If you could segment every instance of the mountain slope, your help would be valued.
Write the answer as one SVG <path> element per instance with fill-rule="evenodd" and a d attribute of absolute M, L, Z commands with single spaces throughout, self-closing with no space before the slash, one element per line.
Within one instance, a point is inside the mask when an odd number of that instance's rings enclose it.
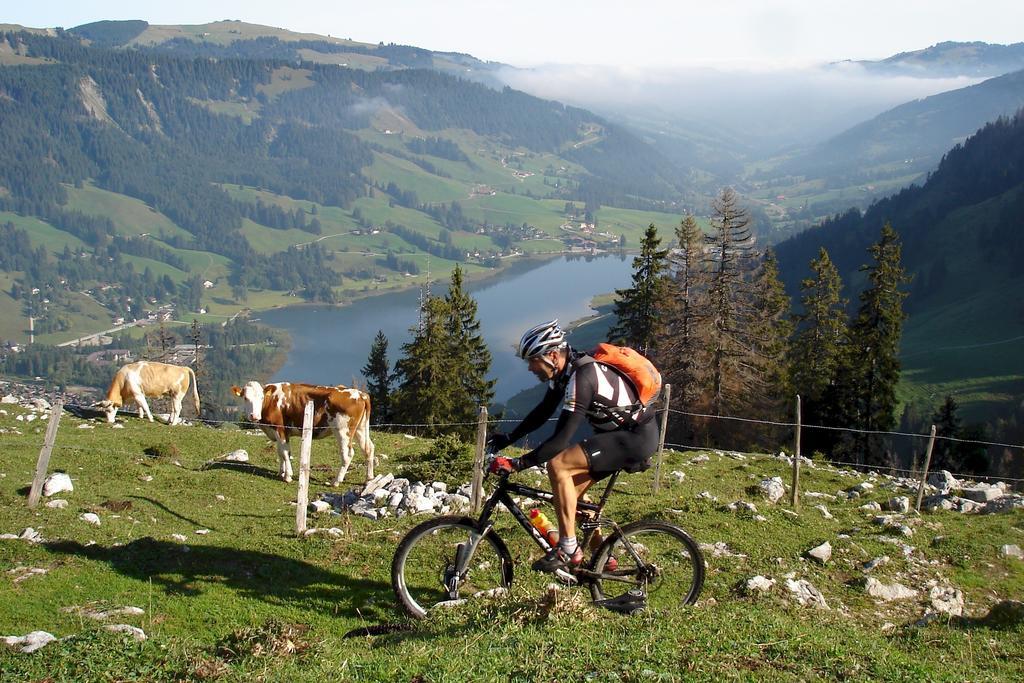
<path fill-rule="evenodd" d="M 213 59 L 144 49 L 92 47 L 70 34 L 0 33 L 1 52 L 18 58 L 0 69 L 0 218 L 6 247 L 17 245 L 17 276 L 25 290 L 89 289 L 120 282 L 120 296 L 105 299 L 113 317 L 127 316 L 131 300 L 153 300 L 229 316 L 243 307 L 277 305 L 295 296 L 331 302 L 422 278 L 427 253 L 435 273 L 463 261 L 470 274 L 501 266 L 500 256 L 563 250 L 571 244 L 617 244 L 621 235 L 634 244 L 646 223 L 672 224 L 677 220 L 678 170 L 642 141 L 588 112 L 507 89 L 497 90 L 430 70 L 369 71 L 269 59 Z M 23 340 L 27 335 L 28 303 L 22 322 L 0 323 L 0 338 Z M 603 236 L 580 233 L 579 223 L 602 220 L 601 204 L 620 204 L 602 225 Z M 72 325 L 37 331 L 66 340 L 85 332 L 70 318 Z M 64 303 L 48 296 L 51 314 Z M 77 259 L 58 260 L 68 246 Z M 131 30 L 106 40 L 123 41 Z"/>
<path fill-rule="evenodd" d="M 1020 218 L 1024 213 L 1024 114 L 989 124 L 949 152 L 922 187 L 911 187 L 872 205 L 863 215 L 856 209 L 777 245 L 782 275 L 792 296 L 796 297 L 800 280 L 809 275 L 808 264 L 824 246 L 841 272 L 847 296 L 856 302 L 856 294 L 863 286 L 863 276 L 857 269 L 868 260 L 867 248 L 876 241 L 882 225 L 888 220 L 902 237 L 904 269 L 915 278 L 905 308 L 909 313 L 903 341 L 904 397 L 929 404 L 940 402 L 945 393 L 957 393 L 957 398 L 973 415 L 988 414 L 1024 394 L 1024 379 L 1019 360 L 1024 348 L 1024 313 L 1019 294 L 1024 288 L 1024 236 Z"/>
<path fill-rule="evenodd" d="M 835 65 L 856 64 L 873 73 L 890 76 L 899 75 L 933 78 L 956 76 L 997 76 L 1024 68 L 1024 42 L 1005 45 L 980 42 L 965 42 L 945 41 L 920 50 L 899 53 L 882 60 L 873 61 L 863 60 L 851 60 L 835 63 Z"/>
<path fill-rule="evenodd" d="M 780 167 L 779 172 L 814 177 L 825 177 L 835 184 L 841 185 L 855 178 L 871 178 L 893 173 L 902 175 L 912 172 L 924 173 L 932 169 L 946 151 L 985 124 L 1002 116 L 1011 115 L 1024 106 L 1024 69 L 988 80 L 979 84 L 906 103 L 877 116 L 789 160 Z"/>

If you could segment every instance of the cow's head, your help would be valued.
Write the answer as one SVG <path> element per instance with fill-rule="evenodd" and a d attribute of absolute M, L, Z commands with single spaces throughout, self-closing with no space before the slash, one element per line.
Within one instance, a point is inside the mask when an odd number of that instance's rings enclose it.
<path fill-rule="evenodd" d="M 105 416 L 108 423 L 113 424 L 115 420 L 116 413 L 119 407 L 118 405 L 109 400 L 103 400 L 94 404 L 95 407 L 101 410 L 105 413 Z"/>
<path fill-rule="evenodd" d="M 243 399 L 245 404 L 245 416 L 249 421 L 258 422 L 261 420 L 264 397 L 264 388 L 258 381 L 249 381 L 243 387 L 233 386 L 231 391 L 234 395 Z"/>

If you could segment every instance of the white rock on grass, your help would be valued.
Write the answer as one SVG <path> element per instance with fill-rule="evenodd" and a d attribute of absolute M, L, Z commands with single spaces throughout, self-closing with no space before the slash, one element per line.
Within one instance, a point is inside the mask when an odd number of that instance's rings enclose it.
<path fill-rule="evenodd" d="M 146 613 L 142 608 L 131 606 L 125 606 L 127 607 L 115 608 L 108 610 L 81 610 L 81 615 L 100 621 L 108 619 L 117 616 L 140 616 Z"/>
<path fill-rule="evenodd" d="M 910 499 L 906 496 L 898 496 L 888 500 L 884 509 L 899 513 L 908 513 L 910 510 Z"/>
<path fill-rule="evenodd" d="M 774 586 L 776 582 L 774 579 L 769 578 L 759 575 L 757 575 L 747 580 L 745 584 L 745 589 L 748 594 L 753 594 L 759 592 L 769 592 Z"/>
<path fill-rule="evenodd" d="M 724 541 L 719 541 L 712 544 L 704 543 L 698 545 L 703 552 L 708 553 L 713 557 L 718 558 L 738 558 L 742 559 L 747 557 L 747 555 L 732 551 Z"/>
<path fill-rule="evenodd" d="M 171 535 L 171 538 L 176 541 L 182 543 L 187 542 L 187 537 L 182 534 L 175 533 Z"/>
<path fill-rule="evenodd" d="M 865 591 L 871 596 L 882 600 L 886 602 L 913 598 L 918 595 L 918 591 L 907 587 L 899 583 L 884 584 L 872 577 L 868 577 L 865 583 Z"/>
<path fill-rule="evenodd" d="M 79 518 L 80 520 L 93 525 L 97 526 L 101 526 L 101 521 L 98 515 L 91 512 L 80 514 Z"/>
<path fill-rule="evenodd" d="M 970 488 L 966 488 L 961 491 L 961 497 L 979 503 L 986 503 L 1002 497 L 1005 493 L 1002 488 L 994 485 L 986 485 L 982 484 Z"/>
<path fill-rule="evenodd" d="M 112 632 L 120 632 L 129 634 L 138 642 L 142 642 L 148 639 L 145 633 L 141 628 L 126 624 L 110 624 L 105 626 L 104 625 L 105 630 Z"/>
<path fill-rule="evenodd" d="M 964 607 L 964 597 L 961 591 L 951 586 L 937 586 L 932 587 L 929 591 L 929 598 L 932 609 L 941 614 L 948 614 L 954 616 L 962 616 Z"/>
<path fill-rule="evenodd" d="M 245 449 L 238 449 L 225 454 L 222 458 L 222 460 L 232 462 L 240 462 L 245 463 L 249 462 L 249 455 Z"/>
<path fill-rule="evenodd" d="M 63 509 L 68 507 L 68 501 L 64 499 L 54 499 L 45 503 L 45 507 L 53 509 Z"/>
<path fill-rule="evenodd" d="M 373 493 L 376 490 L 380 488 L 386 488 L 394 479 L 394 475 L 390 473 L 378 475 L 368 482 L 367 482 L 362 491 L 362 495 L 366 496 Z"/>
<path fill-rule="evenodd" d="M 315 535 L 326 535 L 335 538 L 339 538 L 343 535 L 343 531 L 336 527 L 331 527 L 329 528 L 311 528 L 307 529 L 303 532 L 303 536 L 308 537 Z"/>
<path fill-rule="evenodd" d="M 679 470 L 675 470 L 670 473 L 670 476 L 678 483 L 682 483 L 685 479 L 685 473 Z"/>
<path fill-rule="evenodd" d="M 829 609 L 825 599 L 818 589 L 809 582 L 803 579 L 798 580 L 790 579 L 786 579 L 786 586 L 795 599 L 803 606 L 812 606 L 819 609 Z"/>
<path fill-rule="evenodd" d="M 31 527 L 26 527 L 18 537 L 20 539 L 32 543 L 41 543 L 45 540 L 38 531 Z"/>
<path fill-rule="evenodd" d="M 1000 555 L 1004 557 L 1011 558 L 1024 559 L 1024 552 L 1019 545 L 1013 544 L 1003 544 L 1000 549 Z"/>
<path fill-rule="evenodd" d="M 43 647 L 52 641 L 57 640 L 55 636 L 45 631 L 33 631 L 24 636 L 7 636 L 3 638 L 6 645 L 23 653 L 31 653 Z"/>
<path fill-rule="evenodd" d="M 64 491 L 72 492 L 74 489 L 70 476 L 62 472 L 58 472 L 47 477 L 43 484 L 42 492 L 44 496 L 49 497 Z"/>
<path fill-rule="evenodd" d="M 826 564 L 831 558 L 832 554 L 832 545 L 827 541 L 811 549 L 806 552 L 807 556 L 816 561 L 822 565 Z"/>
<path fill-rule="evenodd" d="M 781 477 L 774 477 L 769 479 L 765 479 L 759 482 L 758 487 L 763 497 L 772 503 L 775 503 L 782 498 L 785 494 L 786 489 Z"/>
<path fill-rule="evenodd" d="M 330 503 L 324 500 L 315 500 L 309 503 L 308 508 L 313 514 L 322 513 L 330 511 L 332 507 Z"/>
<path fill-rule="evenodd" d="M 824 504 L 821 504 L 814 506 L 822 515 L 826 519 L 833 519 L 833 515 L 832 515 Z"/>
<path fill-rule="evenodd" d="M 961 485 L 950 472 L 946 470 L 939 470 L 941 471 L 928 473 L 927 483 L 936 488 L 941 494 L 949 493 L 953 488 L 957 488 Z"/>

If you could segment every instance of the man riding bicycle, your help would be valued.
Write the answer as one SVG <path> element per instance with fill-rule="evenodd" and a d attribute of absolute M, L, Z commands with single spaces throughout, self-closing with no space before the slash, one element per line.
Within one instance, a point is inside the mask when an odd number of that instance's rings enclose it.
<path fill-rule="evenodd" d="M 492 473 L 510 473 L 547 463 L 560 535 L 558 545 L 533 564 L 533 569 L 547 572 L 576 567 L 582 562 L 583 554 L 575 535 L 577 501 L 594 483 L 621 469 L 631 472 L 647 470 L 650 458 L 657 450 L 659 434 L 653 411 L 640 406 L 636 389 L 614 368 L 570 347 L 556 319 L 532 328 L 522 335 L 516 354 L 528 363 L 527 368 L 549 387 L 541 402 L 508 434 L 494 433 L 490 440 L 491 449 L 499 451 L 542 426 L 562 403 L 562 408 L 553 434 L 536 448 L 519 458 L 496 457 L 489 466 Z M 576 443 L 569 443 L 585 420 L 591 424 L 595 433 Z"/>

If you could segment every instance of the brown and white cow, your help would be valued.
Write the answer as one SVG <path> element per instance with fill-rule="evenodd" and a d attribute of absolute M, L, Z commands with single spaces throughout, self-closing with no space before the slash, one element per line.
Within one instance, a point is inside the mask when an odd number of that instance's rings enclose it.
<path fill-rule="evenodd" d="M 187 392 L 191 380 L 193 401 L 198 416 L 200 409 L 200 404 L 195 375 L 191 368 L 150 361 L 139 361 L 122 366 L 115 375 L 107 391 L 107 398 L 95 405 L 104 410 L 108 423 L 114 423 L 117 410 L 129 401 L 134 401 L 152 423 L 154 419 L 146 399 L 147 396 L 154 397 L 169 395 L 172 401 L 172 408 L 169 423 L 173 425 L 179 423 L 183 399 Z"/>
<path fill-rule="evenodd" d="M 257 381 L 249 381 L 241 388 L 233 385 L 232 392 L 245 400 L 246 418 L 259 424 L 264 433 L 276 443 L 279 459 L 279 474 L 287 483 L 292 480 L 289 438 L 293 435 L 301 435 L 305 407 L 311 400 L 314 406 L 313 421 L 313 438 L 322 438 L 332 431 L 338 442 L 340 453 L 340 470 L 334 481 L 335 486 L 340 485 L 346 475 L 354 453 L 353 439 L 367 456 L 367 481 L 373 477 L 375 447 L 369 437 L 370 399 L 367 394 L 359 390 L 342 386 L 324 386 L 296 383 L 274 383 L 263 386 Z"/>

